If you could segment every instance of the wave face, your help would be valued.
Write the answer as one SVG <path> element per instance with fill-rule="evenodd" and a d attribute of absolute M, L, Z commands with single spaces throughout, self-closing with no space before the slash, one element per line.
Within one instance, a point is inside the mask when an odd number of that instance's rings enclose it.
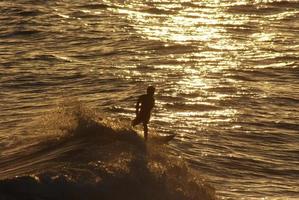
<path fill-rule="evenodd" d="M 183 161 L 168 155 L 167 148 L 152 142 L 145 143 L 140 135 L 122 121 L 105 118 L 99 114 L 85 108 L 78 103 L 76 104 L 58 109 L 42 119 L 44 128 L 51 129 L 44 137 L 33 138 L 21 147 L 14 150 L 6 151 L 0 162 L 0 189 L 1 199 L 62 199 L 162 199 L 177 200 L 204 199 L 215 199 L 214 190 L 205 180 L 189 168 Z"/>

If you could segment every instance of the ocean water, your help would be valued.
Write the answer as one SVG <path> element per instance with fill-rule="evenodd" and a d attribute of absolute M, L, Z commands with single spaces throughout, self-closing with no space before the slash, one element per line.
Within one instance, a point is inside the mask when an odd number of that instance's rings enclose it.
<path fill-rule="evenodd" d="M 154 199 L 185 200 L 198 199 L 299 200 L 299 2 L 295 0 L 225 0 L 221 1 L 213 0 L 200 1 L 190 0 L 110 0 L 0 0 L 0 199 Z M 176 137 L 166 145 L 151 143 L 145 144 L 130 126 L 130 121 L 134 116 L 134 105 L 138 96 L 144 93 L 148 85 L 156 85 L 156 104 L 150 123 L 150 135 L 175 133 Z"/>

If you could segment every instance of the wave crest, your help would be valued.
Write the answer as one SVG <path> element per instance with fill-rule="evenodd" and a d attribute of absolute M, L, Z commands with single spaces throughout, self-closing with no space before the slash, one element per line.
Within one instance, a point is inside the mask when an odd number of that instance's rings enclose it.
<path fill-rule="evenodd" d="M 55 130 L 58 134 L 53 138 L 60 138 L 55 140 L 48 138 L 47 142 L 41 142 L 27 149 L 31 153 L 13 155 L 0 162 L 0 169 L 10 173 L 10 177 L 3 178 L 0 182 L 0 194 L 6 199 L 18 199 L 22 198 L 35 199 L 115 199 L 176 200 L 194 200 L 199 199 L 210 200 L 215 199 L 214 189 L 198 174 L 190 169 L 184 161 L 170 155 L 167 146 L 159 145 L 152 143 L 145 143 L 141 137 L 124 122 L 107 117 L 99 117 L 97 112 L 78 103 L 71 106 L 63 106 L 48 117 L 43 126 L 47 125 L 52 135 Z M 15 171 L 10 170 L 15 167 Z"/>

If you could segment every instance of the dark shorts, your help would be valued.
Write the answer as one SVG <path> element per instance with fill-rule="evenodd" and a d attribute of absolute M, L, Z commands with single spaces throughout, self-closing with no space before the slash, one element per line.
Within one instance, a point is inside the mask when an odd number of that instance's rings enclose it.
<path fill-rule="evenodd" d="M 140 124 L 140 123 L 147 124 L 149 123 L 150 115 L 146 115 L 140 114 L 132 121 L 132 125 L 134 126 Z"/>

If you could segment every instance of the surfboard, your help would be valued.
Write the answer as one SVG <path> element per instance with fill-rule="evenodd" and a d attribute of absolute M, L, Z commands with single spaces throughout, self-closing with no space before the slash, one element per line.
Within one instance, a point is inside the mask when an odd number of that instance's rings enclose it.
<path fill-rule="evenodd" d="M 170 141 L 175 137 L 175 134 L 160 135 L 156 134 L 158 135 L 153 135 L 148 137 L 148 140 L 151 142 L 164 144 L 169 142 Z"/>
<path fill-rule="evenodd" d="M 148 141 L 151 142 L 161 144 L 165 144 L 172 140 L 176 135 L 177 134 L 172 133 L 162 134 L 158 134 L 155 130 L 148 132 Z M 136 131 L 136 133 L 142 137 L 144 136 L 143 131 L 137 128 L 133 128 L 134 131 Z"/>

